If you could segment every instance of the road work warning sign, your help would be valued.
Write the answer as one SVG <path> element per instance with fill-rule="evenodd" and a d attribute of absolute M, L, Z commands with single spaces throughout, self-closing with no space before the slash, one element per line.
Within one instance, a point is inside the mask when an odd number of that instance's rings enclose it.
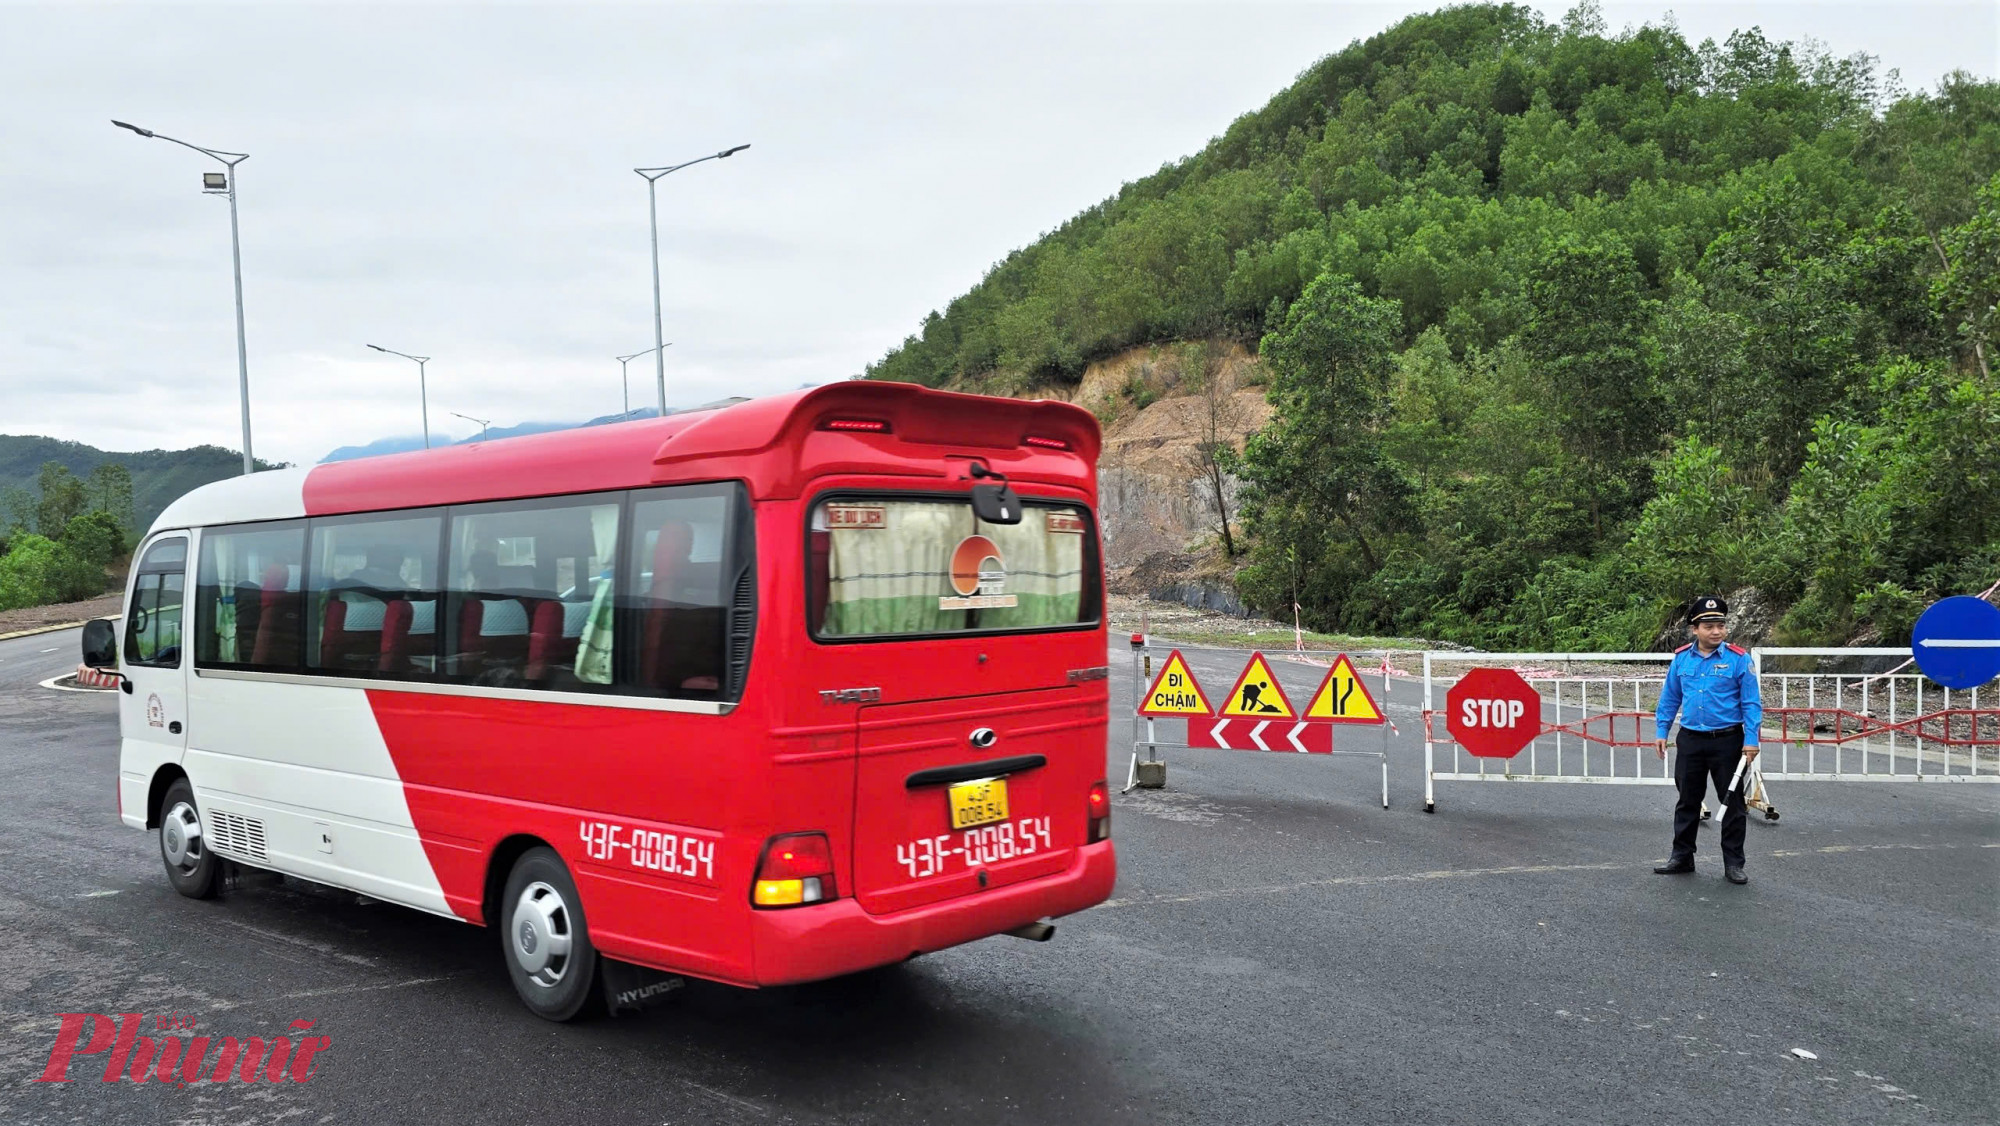
<path fill-rule="evenodd" d="M 1346 654 L 1340 654 L 1312 698 L 1302 718 L 1337 723 L 1380 724 L 1384 722 L 1384 716 Z"/>
<path fill-rule="evenodd" d="M 1212 707 L 1179 651 L 1174 650 L 1149 689 L 1138 711 L 1141 716 L 1208 716 L 1213 714 Z"/>
<path fill-rule="evenodd" d="M 1295 719 L 1294 710 L 1261 653 L 1253 653 L 1241 676 L 1217 715 L 1221 717 L 1267 719 Z"/>

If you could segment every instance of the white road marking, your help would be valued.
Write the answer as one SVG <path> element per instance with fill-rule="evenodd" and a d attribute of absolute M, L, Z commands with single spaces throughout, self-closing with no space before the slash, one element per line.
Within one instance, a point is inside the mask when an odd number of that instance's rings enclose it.
<path fill-rule="evenodd" d="M 469 975 L 465 974 L 448 974 L 442 976 L 412 979 L 380 984 L 341 986 L 283 994 L 264 998 L 235 1001 L 217 1001 L 212 1003 L 213 1007 L 228 1010 L 268 1003 L 340 995 L 407 988 L 449 981 Z"/>
<path fill-rule="evenodd" d="M 108 897 L 120 894 L 120 891 L 115 889 L 102 889 L 79 894 L 74 898 L 83 898 L 88 899 Z"/>

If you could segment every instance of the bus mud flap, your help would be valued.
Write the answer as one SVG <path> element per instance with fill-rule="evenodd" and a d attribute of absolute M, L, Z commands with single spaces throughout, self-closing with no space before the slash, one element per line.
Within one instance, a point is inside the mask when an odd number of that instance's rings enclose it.
<path fill-rule="evenodd" d="M 599 984 L 603 991 L 608 1013 L 613 1016 L 629 1012 L 636 1012 L 656 1004 L 686 984 L 686 978 L 660 971 L 600 956 L 599 965 Z"/>

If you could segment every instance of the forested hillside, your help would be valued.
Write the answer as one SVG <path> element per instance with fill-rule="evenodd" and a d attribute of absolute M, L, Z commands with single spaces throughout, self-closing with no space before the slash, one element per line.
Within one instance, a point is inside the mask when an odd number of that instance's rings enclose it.
<path fill-rule="evenodd" d="M 1254 603 L 1277 611 L 1299 601 L 1310 624 L 1509 646 L 1646 647 L 1693 593 L 1753 585 L 1785 612 L 1777 636 L 1799 642 L 1903 637 L 1921 604 L 1939 593 L 1976 593 L 2000 578 L 2000 387 L 1990 370 L 2000 338 L 2000 85 L 1957 74 L 1929 93 L 1896 90 L 1866 57 L 1833 59 L 1811 45 L 1772 43 L 1754 28 L 1694 46 L 1669 25 L 1609 34 L 1588 4 L 1554 25 L 1518 6 L 1464 6 L 1413 18 L 1327 58 L 1199 153 L 1134 183 L 1003 262 L 868 371 L 868 376 L 1005 393 L 1075 381 L 1087 363 L 1139 342 L 1225 337 L 1257 347 L 1276 417 L 1236 460 L 1250 547 L 1238 581 Z"/>
<path fill-rule="evenodd" d="M 34 528 L 33 505 L 40 501 L 37 477 L 45 463 L 56 462 L 79 478 L 88 478 L 101 464 L 120 463 L 131 473 L 131 525 L 128 531 L 142 534 L 167 504 L 193 488 L 242 473 L 241 453 L 209 445 L 174 451 L 107 452 L 85 444 L 38 436 L 0 435 L 0 533 L 13 523 Z M 277 467 L 259 460 L 259 468 Z"/>

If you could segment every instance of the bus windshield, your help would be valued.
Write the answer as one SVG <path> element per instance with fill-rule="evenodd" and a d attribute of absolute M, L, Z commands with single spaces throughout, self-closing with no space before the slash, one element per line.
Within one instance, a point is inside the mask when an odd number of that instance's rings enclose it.
<path fill-rule="evenodd" d="M 1095 541 L 1083 506 L 1028 500 L 1024 518 L 1013 526 L 981 523 L 966 498 L 876 496 L 826 498 L 813 507 L 810 538 L 809 611 L 814 636 L 824 639 L 882 638 L 1089 626 L 1099 615 Z"/>

